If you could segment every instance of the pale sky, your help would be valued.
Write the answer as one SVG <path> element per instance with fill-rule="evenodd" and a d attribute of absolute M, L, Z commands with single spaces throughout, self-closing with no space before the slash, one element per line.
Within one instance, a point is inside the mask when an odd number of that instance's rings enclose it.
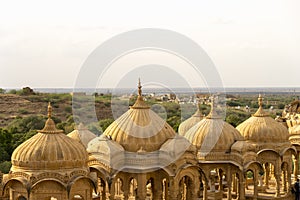
<path fill-rule="evenodd" d="M 299 77 L 300 67 L 300 2 L 296 0 L 232 0 L 188 1 L 162 0 L 143 1 L 139 0 L 101 1 L 50 1 L 44 2 L 28 0 L 24 1 L 1 1 L 0 6 L 0 88 L 19 88 L 27 86 L 35 88 L 72 88 L 82 65 L 92 51 L 104 42 L 112 37 L 127 31 L 143 28 L 158 28 L 172 30 L 188 37 L 200 45 L 213 61 L 219 73 L 225 87 L 300 87 Z M 131 66 L 138 66 L 137 59 L 141 66 L 162 63 L 175 71 L 184 66 L 181 62 L 164 55 L 161 62 L 152 51 L 155 62 L 151 63 L 151 59 L 145 60 L 141 54 L 124 56 L 120 62 L 119 67 L 123 66 L 124 74 L 135 70 Z M 118 66 L 106 72 L 105 78 L 99 81 L 99 87 L 114 87 L 122 77 L 115 75 L 118 70 Z M 181 74 L 184 80 L 194 87 L 201 87 L 205 81 L 193 77 L 193 73 Z M 146 82 L 150 82 L 153 75 L 149 73 L 139 74 Z M 181 81 L 172 80 L 174 86 L 180 87 Z M 127 84 L 121 86 L 130 87 L 133 83 Z M 133 80 L 134 86 L 137 80 Z"/>

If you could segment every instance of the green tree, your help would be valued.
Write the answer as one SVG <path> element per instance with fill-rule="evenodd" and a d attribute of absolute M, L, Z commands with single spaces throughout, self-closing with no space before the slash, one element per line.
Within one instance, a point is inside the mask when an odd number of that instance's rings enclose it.
<path fill-rule="evenodd" d="M 102 128 L 103 132 L 104 132 L 111 123 L 114 122 L 114 119 L 110 118 L 106 119 L 103 119 L 99 121 L 99 126 Z"/>
<path fill-rule="evenodd" d="M 9 173 L 11 166 L 11 162 L 9 161 L 3 161 L 5 162 L 1 162 L 0 165 L 0 171 L 6 174 Z"/>

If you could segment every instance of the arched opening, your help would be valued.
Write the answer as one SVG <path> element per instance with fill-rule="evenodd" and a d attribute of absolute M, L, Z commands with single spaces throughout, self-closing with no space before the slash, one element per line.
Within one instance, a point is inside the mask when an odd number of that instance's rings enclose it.
<path fill-rule="evenodd" d="M 108 190 L 106 182 L 102 178 L 98 177 L 97 184 L 97 193 L 98 191 L 97 198 L 98 196 L 100 200 L 106 200 L 106 193 Z"/>
<path fill-rule="evenodd" d="M 154 180 L 155 179 L 151 178 L 147 181 L 146 188 L 146 193 L 147 199 L 152 200 L 153 200 L 154 186 Z"/>
<path fill-rule="evenodd" d="M 117 178 L 117 179 L 114 186 L 115 188 L 115 198 L 123 198 L 124 191 L 123 190 L 123 182 L 121 178 Z"/>
<path fill-rule="evenodd" d="M 192 196 L 194 189 L 194 183 L 191 177 L 187 176 L 184 176 L 180 179 L 179 184 L 179 196 L 178 194 L 179 198 L 177 199 L 183 200 L 187 200 L 192 199 L 192 198 L 191 194 Z"/>
<path fill-rule="evenodd" d="M 252 169 L 248 169 L 246 172 L 245 176 L 246 175 L 245 179 L 246 177 L 246 188 L 247 194 L 249 194 L 251 196 L 255 195 L 254 194 L 254 187 L 255 183 L 254 178 L 255 175 L 253 170 Z"/>
<path fill-rule="evenodd" d="M 135 178 L 131 178 L 129 182 L 129 198 L 132 199 L 136 199 L 137 195 L 137 180 Z"/>
<path fill-rule="evenodd" d="M 282 191 L 286 194 L 288 194 L 290 190 L 291 186 L 291 175 L 289 171 L 289 167 L 288 163 L 284 162 L 283 162 L 281 166 L 282 178 L 281 177 L 282 187 Z"/>
<path fill-rule="evenodd" d="M 10 180 L 4 185 L 3 190 L 3 198 L 5 198 L 9 199 L 11 195 L 12 196 L 16 199 L 21 198 L 19 199 L 23 199 L 25 198 L 27 200 L 27 198 L 28 194 L 25 186 L 27 181 L 21 178 L 19 179 L 12 179 Z M 2 195 L 1 193 L 0 195 Z"/>
<path fill-rule="evenodd" d="M 209 172 L 207 179 L 207 196 L 208 198 L 217 199 L 222 199 L 224 186 L 227 183 L 225 182 L 226 176 L 223 169 L 219 168 L 216 168 L 210 171 Z"/>
<path fill-rule="evenodd" d="M 234 173 L 232 176 L 232 199 L 237 199 L 239 198 L 240 190 L 240 178 L 238 173 Z"/>

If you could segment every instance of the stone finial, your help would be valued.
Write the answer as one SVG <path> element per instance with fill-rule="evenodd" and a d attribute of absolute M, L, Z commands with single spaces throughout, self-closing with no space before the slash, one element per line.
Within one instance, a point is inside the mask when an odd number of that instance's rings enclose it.
<path fill-rule="evenodd" d="M 208 118 L 210 119 L 215 118 L 220 118 L 218 115 L 217 111 L 216 110 L 216 101 L 217 101 L 215 96 L 213 96 L 215 95 L 211 96 L 211 102 L 210 104 L 211 108 L 210 112 L 207 117 Z"/>
<path fill-rule="evenodd" d="M 269 116 L 263 109 L 263 98 L 261 94 L 259 94 L 258 99 L 258 103 L 259 107 L 255 114 L 253 114 L 253 116 L 258 117 L 262 117 Z"/>
<path fill-rule="evenodd" d="M 263 98 L 261 94 L 259 94 L 258 100 L 258 104 L 261 108 L 263 105 Z"/>
<path fill-rule="evenodd" d="M 50 101 L 48 104 L 48 118 L 51 118 L 52 114 L 52 107 Z"/>
<path fill-rule="evenodd" d="M 138 80 L 138 95 L 141 96 L 142 96 L 142 88 L 140 78 Z"/>

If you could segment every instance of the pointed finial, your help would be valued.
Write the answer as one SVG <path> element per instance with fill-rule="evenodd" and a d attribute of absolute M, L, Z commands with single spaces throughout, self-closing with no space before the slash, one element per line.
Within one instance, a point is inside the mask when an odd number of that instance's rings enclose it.
<path fill-rule="evenodd" d="M 255 114 L 253 114 L 253 116 L 258 117 L 262 117 L 269 116 L 265 111 L 264 113 L 263 106 L 263 98 L 261 94 L 259 94 L 258 99 L 258 103 L 259 107 Z"/>
<path fill-rule="evenodd" d="M 46 120 L 44 128 L 41 130 L 39 130 L 39 133 L 50 134 L 56 134 L 63 133 L 63 131 L 62 130 L 58 130 L 55 125 L 55 122 L 51 119 L 52 113 L 52 107 L 50 101 L 48 104 L 48 119 Z"/>
<path fill-rule="evenodd" d="M 48 118 L 51 118 L 52 114 L 52 107 L 50 101 L 48 104 Z"/>
<path fill-rule="evenodd" d="M 259 108 L 260 107 L 262 107 L 263 103 L 263 98 L 261 94 L 259 94 L 258 101 Z"/>
<path fill-rule="evenodd" d="M 138 80 L 138 96 L 142 96 L 142 92 L 141 87 L 142 89 L 140 78 Z"/>
<path fill-rule="evenodd" d="M 129 107 L 134 109 L 136 108 L 147 109 L 151 108 L 144 102 L 142 94 L 142 90 L 141 87 L 142 89 L 140 78 L 138 80 L 138 96 L 136 101 L 133 106 Z"/>
<path fill-rule="evenodd" d="M 216 98 L 213 94 L 211 97 L 211 103 L 210 101 L 211 109 L 209 115 L 206 117 L 210 119 L 215 118 L 219 118 L 219 117 L 215 109 Z"/>

